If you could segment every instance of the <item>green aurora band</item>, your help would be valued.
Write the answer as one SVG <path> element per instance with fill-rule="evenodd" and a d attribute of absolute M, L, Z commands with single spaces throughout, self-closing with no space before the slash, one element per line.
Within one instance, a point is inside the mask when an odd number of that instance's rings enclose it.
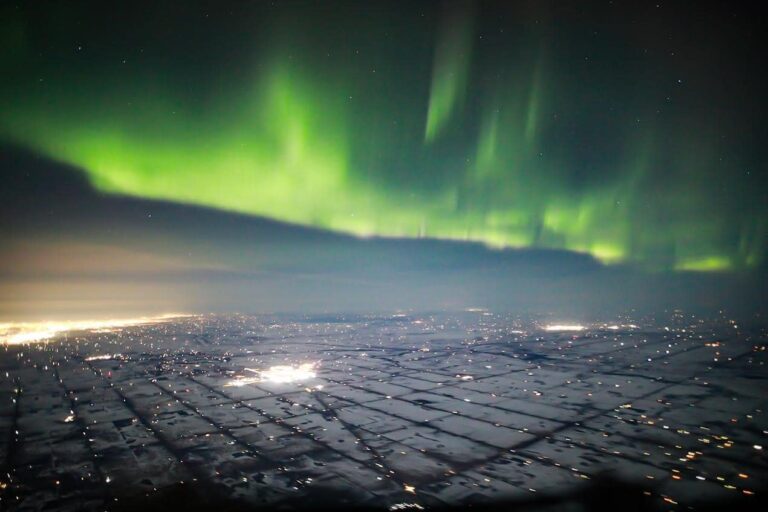
<path fill-rule="evenodd" d="M 749 187 L 717 170 L 722 147 L 716 127 L 706 120 L 686 120 L 671 108 L 657 115 L 666 94 L 647 82 L 621 88 L 615 97 L 631 97 L 631 104 L 610 117 L 593 114 L 605 85 L 623 81 L 615 75 L 590 83 L 573 78 L 548 35 L 522 29 L 497 53 L 482 47 L 477 37 L 482 20 L 460 6 L 432 13 L 417 31 L 390 40 L 387 49 L 374 49 L 379 34 L 359 20 L 346 34 L 369 54 L 358 58 L 351 44 L 335 38 L 320 45 L 328 29 L 296 41 L 292 35 L 307 28 L 278 17 L 273 24 L 282 28 L 254 36 L 252 54 L 245 50 L 220 58 L 238 62 L 210 73 L 185 70 L 187 64 L 149 61 L 135 55 L 124 64 L 117 50 L 105 50 L 86 65 L 72 58 L 39 57 L 33 31 L 8 21 L 1 62 L 5 69 L 0 107 L 0 138 L 83 171 L 95 188 L 104 192 L 204 206 L 362 236 L 415 237 L 476 241 L 498 248 L 547 248 L 588 253 L 604 263 L 627 263 L 653 270 L 740 270 L 759 266 L 764 256 L 767 218 L 764 204 L 747 211 L 721 196 L 724 186 L 750 197 Z"/>
<path fill-rule="evenodd" d="M 442 20 L 436 46 L 425 131 L 425 140 L 428 142 L 436 139 L 447 124 L 454 112 L 461 107 L 465 96 L 469 75 L 471 48 L 473 36 L 471 28 L 471 2 L 454 3 Z"/>

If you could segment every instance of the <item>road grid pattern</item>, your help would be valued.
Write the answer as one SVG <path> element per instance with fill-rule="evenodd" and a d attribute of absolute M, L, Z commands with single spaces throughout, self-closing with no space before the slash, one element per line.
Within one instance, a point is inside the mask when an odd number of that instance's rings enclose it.
<path fill-rule="evenodd" d="M 65 334 L 44 343 L 0 347 L 0 497 L 2 505 L 17 510 L 106 508 L 125 500 L 185 485 L 210 498 L 250 504 L 296 504 L 313 496 L 324 496 L 333 503 L 391 507 L 478 503 L 566 492 L 605 474 L 641 484 L 651 499 L 681 508 L 705 499 L 749 498 L 768 484 L 766 393 L 765 332 L 743 330 L 726 320 L 706 321 L 683 317 L 631 326 L 596 324 L 577 332 L 548 332 L 536 321 L 479 313 L 370 317 L 193 316 L 150 325 Z M 266 378 L 270 367 L 311 365 L 312 376 L 287 383 Z"/>

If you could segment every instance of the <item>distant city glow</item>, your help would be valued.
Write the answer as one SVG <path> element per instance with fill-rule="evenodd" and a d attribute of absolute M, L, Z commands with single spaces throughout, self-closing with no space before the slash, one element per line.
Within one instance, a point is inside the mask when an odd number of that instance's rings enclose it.
<path fill-rule="evenodd" d="M 582 331 L 586 329 L 586 327 L 582 325 L 578 324 L 555 324 L 553 325 L 549 325 L 544 327 L 545 330 L 550 332 L 561 331 Z"/>
<path fill-rule="evenodd" d="M 616 324 L 612 324 L 608 325 L 604 325 L 603 327 L 610 330 L 629 329 L 637 329 L 638 327 L 637 325 L 631 324 L 624 324 L 620 325 Z"/>
<path fill-rule="evenodd" d="M 40 342 L 50 340 L 61 334 L 72 331 L 89 331 L 110 332 L 120 328 L 138 325 L 157 323 L 188 316 L 187 314 L 174 314 L 126 319 L 111 319 L 50 322 L 46 321 L 38 322 L 0 323 L 0 344 L 11 345 Z"/>

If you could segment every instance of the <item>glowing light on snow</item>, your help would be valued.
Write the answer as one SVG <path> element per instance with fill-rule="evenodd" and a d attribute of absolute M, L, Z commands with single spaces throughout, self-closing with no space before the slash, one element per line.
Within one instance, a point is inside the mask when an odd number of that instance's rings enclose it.
<path fill-rule="evenodd" d="M 603 328 L 611 330 L 630 329 L 637 329 L 638 327 L 637 325 L 633 324 L 609 324 L 611 325 L 605 324 L 604 323 Z"/>
<path fill-rule="evenodd" d="M 32 322 L 4 323 L 0 324 L 0 344 L 12 345 L 39 342 L 49 340 L 61 334 L 72 331 L 86 331 L 111 332 L 117 329 L 125 327 L 163 322 L 191 315 L 175 314 L 167 314 L 158 316 L 123 319 L 88 320 L 56 322 Z"/>
<path fill-rule="evenodd" d="M 261 381 L 261 379 L 257 377 L 247 377 L 239 376 L 225 384 L 225 387 L 241 387 L 250 384 L 256 383 Z"/>
<path fill-rule="evenodd" d="M 239 376 L 224 385 L 230 387 L 240 387 L 249 384 L 261 382 L 284 383 L 293 383 L 300 382 L 312 379 L 316 377 L 315 367 L 317 363 L 305 363 L 296 366 L 290 365 L 281 365 L 273 366 L 265 370 L 261 371 L 249 368 L 245 368 L 246 371 L 258 374 L 254 377 Z M 319 385 L 316 389 L 322 389 Z"/>
<path fill-rule="evenodd" d="M 582 331 L 586 329 L 586 327 L 582 325 L 578 324 L 556 324 L 552 325 L 544 326 L 544 330 L 551 332 L 562 331 Z"/>
<path fill-rule="evenodd" d="M 389 507 L 389 511 L 406 510 L 411 509 L 420 510 L 424 510 L 424 507 L 416 503 L 408 503 L 404 502 L 402 503 L 394 504 Z"/>
<path fill-rule="evenodd" d="M 120 354 L 104 354 L 102 355 L 96 355 L 85 358 L 85 361 L 91 362 L 92 361 L 106 360 L 117 359 L 121 358 L 123 356 Z"/>
<path fill-rule="evenodd" d="M 283 366 L 274 366 L 261 373 L 263 380 L 278 383 L 289 383 L 307 380 L 316 377 L 315 367 L 315 363 L 307 363 L 296 366 L 287 365 Z"/>

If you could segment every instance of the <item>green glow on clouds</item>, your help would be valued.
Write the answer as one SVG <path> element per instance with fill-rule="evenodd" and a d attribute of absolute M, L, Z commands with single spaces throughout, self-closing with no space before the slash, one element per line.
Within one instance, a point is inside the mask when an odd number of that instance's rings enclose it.
<path fill-rule="evenodd" d="M 472 20 L 461 6 L 443 16 L 436 31 L 430 83 L 418 82 L 428 94 L 422 99 L 396 65 L 378 71 L 387 86 L 373 89 L 357 68 L 337 73 L 302 57 L 302 45 L 276 50 L 252 72 L 224 74 L 214 89 L 209 83 L 202 98 L 180 92 L 180 81 L 162 80 L 163 71 L 139 69 L 125 79 L 107 68 L 57 74 L 48 82 L 38 83 L 34 69 L 20 73 L 22 87 L 5 84 L 0 116 L 0 133 L 3 139 L 84 171 L 95 188 L 105 192 L 205 206 L 363 236 L 423 237 L 479 241 L 494 247 L 536 247 L 585 252 L 606 263 L 631 263 L 657 270 L 716 271 L 750 268 L 761 263 L 764 251 L 765 209 L 747 216 L 723 201 L 708 170 L 716 159 L 707 134 L 691 138 L 677 130 L 671 134 L 657 124 L 629 121 L 620 141 L 605 140 L 610 149 L 602 159 L 601 139 L 585 135 L 611 129 L 600 125 L 561 128 L 560 118 L 580 119 L 579 105 L 563 100 L 571 95 L 554 59 L 535 40 L 523 57 L 506 61 L 507 74 L 478 80 L 472 72 L 475 34 Z M 585 143 L 598 145 L 585 156 L 579 152 Z M 401 87 L 391 98 L 380 91 Z M 402 97 L 411 98 L 406 105 L 397 105 Z"/>

